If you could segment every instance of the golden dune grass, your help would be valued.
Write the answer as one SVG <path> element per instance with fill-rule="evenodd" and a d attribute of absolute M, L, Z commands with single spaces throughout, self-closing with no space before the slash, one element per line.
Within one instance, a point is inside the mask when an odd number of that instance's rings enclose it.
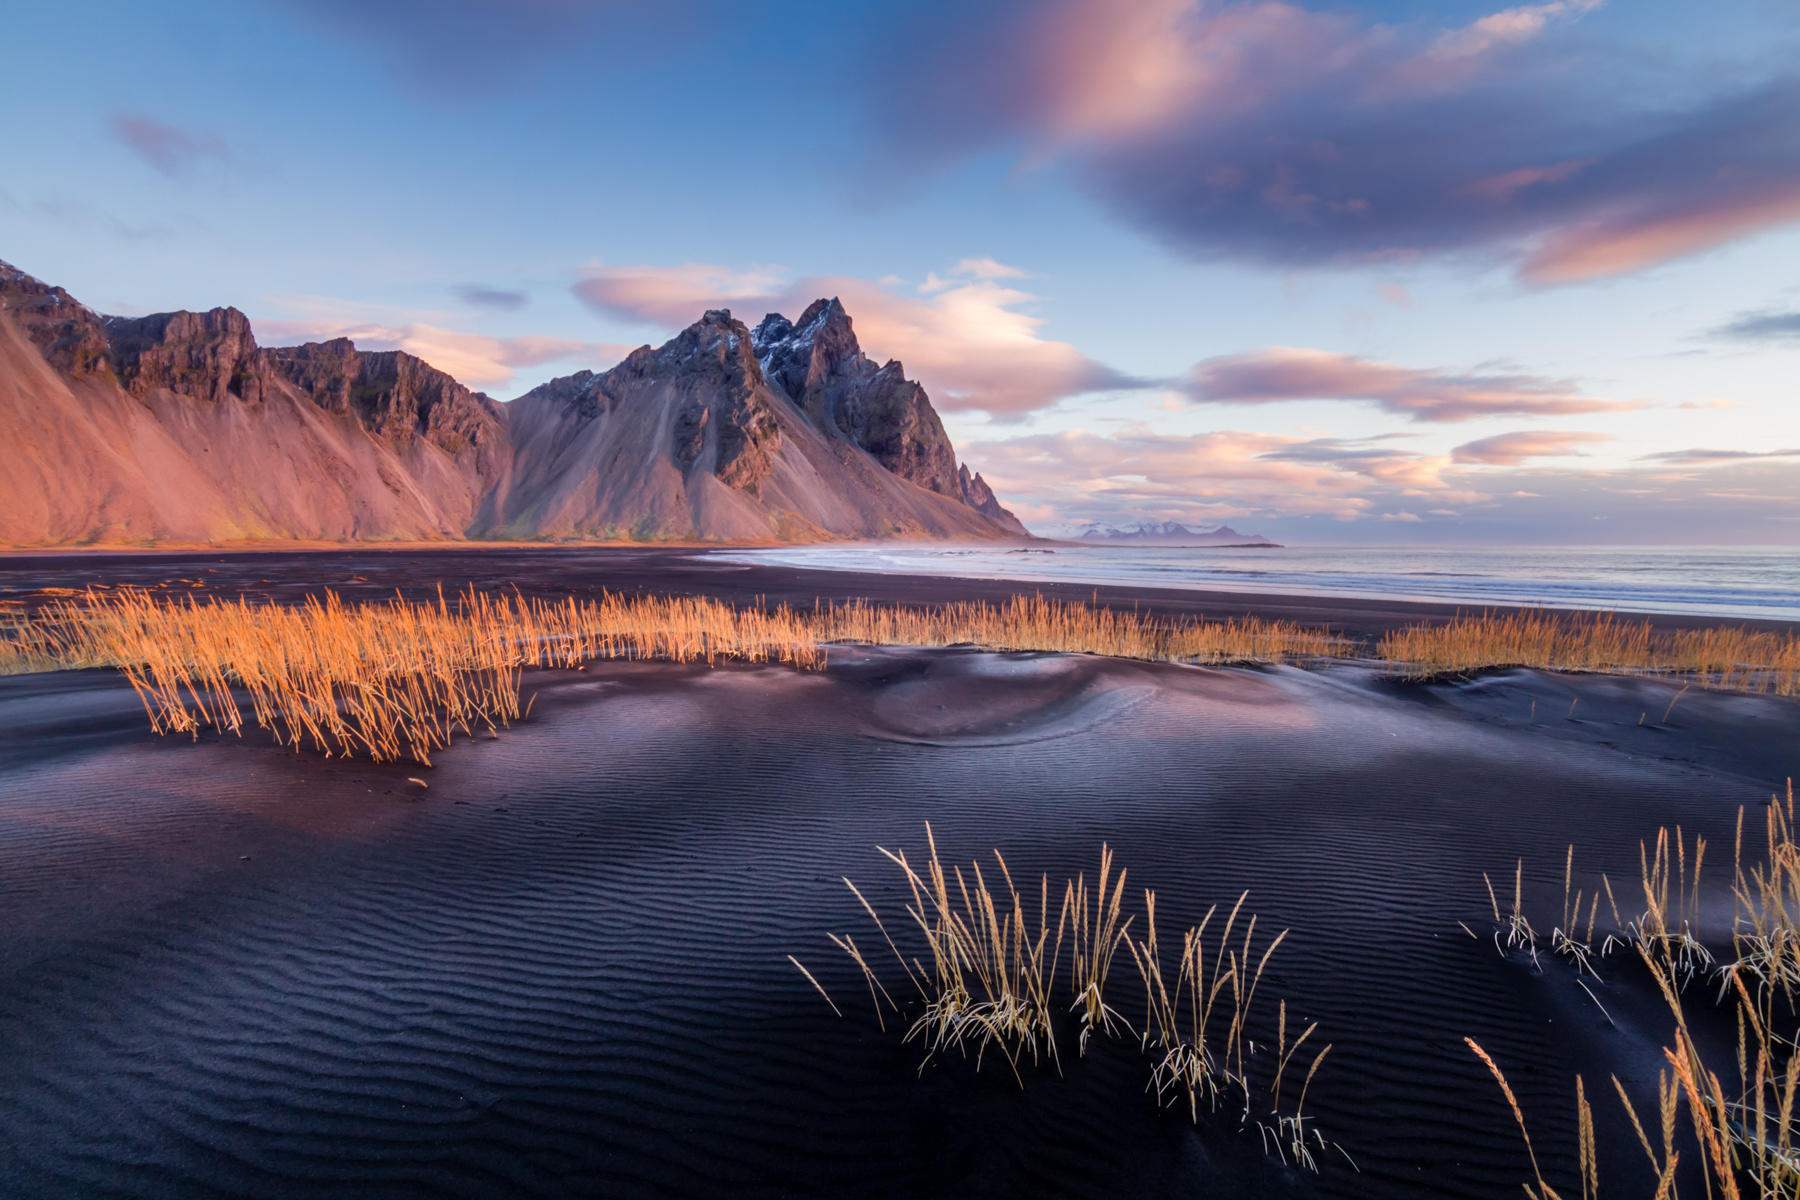
<path fill-rule="evenodd" d="M 1318 629 L 1247 617 L 1217 621 L 1162 617 L 1035 597 L 917 607 L 850 602 L 807 609 L 739 607 L 707 599 L 602 595 L 597 599 L 552 601 L 469 590 L 451 600 L 346 605 L 333 594 L 292 607 L 160 595 L 127 588 L 56 598 L 31 615 L 0 613 L 0 673 L 109 666 L 126 672 L 158 731 L 195 734 L 206 727 L 240 734 L 247 723 L 269 728 L 283 744 L 387 760 L 407 758 L 423 763 L 458 734 L 495 733 L 521 716 L 521 671 L 618 658 L 714 663 L 727 659 L 819 669 L 830 644 L 973 646 L 1002 650 L 1090 653 L 1133 659 L 1211 664 L 1301 661 L 1363 653 L 1365 646 Z M 1426 677 L 1503 664 L 1685 676 L 1704 685 L 1800 693 L 1800 638 L 1725 628 L 1655 635 L 1646 622 L 1533 613 L 1462 618 L 1441 626 L 1414 626 L 1383 638 L 1378 653 L 1405 674 Z"/>
<path fill-rule="evenodd" d="M 386 761 L 408 758 L 425 764 L 457 734 L 494 733 L 521 717 L 520 674 L 526 667 L 568 667 L 610 658 L 716 662 L 720 657 L 818 668 L 824 659 L 817 644 L 789 610 L 738 610 L 707 600 L 603 596 L 599 601 L 552 601 L 470 592 L 451 600 L 344 605 L 334 594 L 293 607 L 255 606 L 239 601 L 154 598 L 143 591 L 123 590 L 53 602 L 10 637 L 0 669 L 113 667 L 122 671 L 139 694 L 156 731 L 196 734 L 204 727 L 240 734 L 248 722 L 270 729 L 283 744 Z"/>
<path fill-rule="evenodd" d="M 1773 798 L 1767 810 L 1762 851 L 1746 858 L 1743 814 L 1740 809 L 1733 883 L 1736 911 L 1730 930 L 1729 960 L 1718 966 L 1696 933 L 1703 840 L 1665 829 L 1640 846 L 1641 913 L 1626 921 L 1613 914 L 1621 929 L 1602 947 L 1627 946 L 1648 973 L 1674 1026 L 1658 1078 L 1655 1109 L 1641 1114 L 1616 1076 L 1613 1086 L 1656 1182 L 1651 1195 L 1674 1197 L 1676 1172 L 1685 1151 L 1691 1170 L 1696 1156 L 1708 1196 L 1791 1200 L 1800 1195 L 1800 941 L 1800 855 L 1791 784 L 1786 798 Z M 1577 1187 L 1560 1192 L 1550 1183 L 1532 1148 L 1525 1116 L 1499 1065 L 1475 1042 L 1465 1039 L 1498 1083 L 1525 1144 L 1533 1181 L 1525 1191 L 1540 1200 L 1597 1196 L 1599 1184 L 1592 1115 L 1583 1080 L 1577 1077 Z M 1719 1069 L 1707 1062 L 1691 1029 L 1701 1005 L 1726 1005 L 1737 1026 L 1735 1061 Z M 1565 924 L 1580 913 L 1565 897 Z M 1691 986 L 1703 979 L 1717 984 L 1717 990 Z M 1602 878 L 1610 904 L 1614 889 Z"/>
<path fill-rule="evenodd" d="M 880 606 L 861 601 L 819 607 L 807 614 L 810 627 L 821 641 L 889 645 L 928 646 L 971 645 L 1004 650 L 1088 653 L 1143 660 L 1212 663 L 1276 662 L 1346 653 L 1347 643 L 1326 631 L 1249 617 L 1216 621 L 1163 617 L 1035 597 L 1015 596 L 1003 604 L 963 602 L 927 607 Z"/>
<path fill-rule="evenodd" d="M 1125 872 L 1113 873 L 1112 852 L 1103 845 L 1095 884 L 1090 891 L 1084 874 L 1066 884 L 1056 923 L 1049 922 L 1049 880 L 1040 876 L 1037 897 L 1020 891 L 998 850 L 993 886 L 977 862 L 966 875 L 958 866 L 944 868 L 928 823 L 926 859 L 917 867 L 901 852 L 878 848 L 903 873 L 911 899 L 897 934 L 851 880 L 844 880 L 912 988 L 917 1013 L 903 1040 L 924 1043 L 927 1062 L 946 1049 L 973 1050 L 978 1068 L 988 1049 L 998 1049 L 1022 1087 L 1024 1057 L 1062 1067 L 1057 1048 L 1057 979 L 1066 940 L 1070 949 L 1069 994 L 1083 1054 L 1092 1035 L 1116 1036 L 1130 1026 L 1106 1001 L 1110 968 L 1120 946 L 1129 953 L 1144 989 L 1145 1015 L 1139 1043 L 1154 1057 L 1149 1088 L 1163 1105 L 1185 1096 L 1193 1121 L 1225 1100 L 1240 1108 L 1240 1125 L 1258 1127 L 1266 1152 L 1316 1171 L 1315 1153 L 1330 1146 L 1304 1114 L 1305 1095 L 1330 1046 L 1312 1056 L 1292 1112 L 1281 1111 L 1282 1080 L 1316 1029 L 1315 1023 L 1290 1039 L 1285 1000 L 1280 1004 L 1266 1112 L 1259 1107 L 1248 1061 L 1257 1052 L 1248 1021 L 1265 968 L 1287 931 L 1257 942 L 1258 919 L 1245 911 L 1247 892 L 1215 928 L 1216 907 L 1183 935 L 1181 951 L 1169 974 L 1157 943 L 1155 892 L 1144 891 L 1146 938 L 1134 943 L 1129 932 L 1137 917 L 1122 915 Z M 852 935 L 826 935 L 858 967 L 884 1029 L 885 1014 L 905 1011 Z M 811 972 L 790 954 L 789 959 L 839 1016 L 843 1012 Z M 908 953 L 898 944 L 916 933 L 925 951 Z"/>
<path fill-rule="evenodd" d="M 1420 679 L 1502 666 L 1525 666 L 1552 670 L 1641 674 L 1686 678 L 1705 686 L 1789 695 L 1800 694 L 1800 636 L 1727 626 L 1657 633 L 1648 620 L 1623 619 L 1611 614 L 1533 612 L 1460 616 L 1448 622 L 1415 624 L 1382 637 L 1376 654 L 1402 673 Z"/>
<path fill-rule="evenodd" d="M 810 610 L 739 608 L 709 599 L 602 595 L 599 599 L 552 601 L 471 591 L 430 604 L 395 600 L 350 606 L 332 594 L 293 607 L 154 596 L 137 588 L 55 599 L 29 618 L 8 617 L 0 632 L 0 673 L 86 667 L 122 669 L 144 701 L 152 726 L 162 732 L 197 734 L 204 727 L 240 734 L 247 723 L 270 729 L 285 744 L 388 761 L 407 758 L 423 763 L 458 734 L 495 733 L 521 716 L 521 671 L 533 667 L 572 668 L 601 659 L 771 662 L 806 670 L 824 666 L 826 642 L 926 645 L 972 644 L 1001 649 L 1078 651 L 1161 660 L 1268 661 L 1327 652 L 1334 639 L 1280 623 L 1169 621 L 1040 598 L 900 610 L 855 603 Z"/>

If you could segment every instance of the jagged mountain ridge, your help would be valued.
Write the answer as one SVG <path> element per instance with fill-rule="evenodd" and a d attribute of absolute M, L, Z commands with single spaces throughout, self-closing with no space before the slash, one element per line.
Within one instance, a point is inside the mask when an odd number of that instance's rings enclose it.
<path fill-rule="evenodd" d="M 642 347 L 607 373 L 579 372 L 502 405 L 403 351 L 360 352 L 346 339 L 288 347 L 259 347 L 245 315 L 232 308 L 128 318 L 99 316 L 59 289 L 0 262 L 0 466 L 0 542 L 26 546 L 102 542 L 618 537 L 810 540 L 846 536 L 993 537 L 1026 535 L 978 476 L 959 466 L 926 395 L 892 363 L 877 369 L 862 355 L 841 304 L 820 300 L 827 336 L 805 346 L 830 394 L 812 397 L 826 424 L 808 416 L 805 375 L 797 376 L 799 397 L 766 377 L 748 329 L 723 312 L 710 314 L 660 348 Z"/>
<path fill-rule="evenodd" d="M 504 416 L 499 405 L 408 354 L 360 354 L 344 344 L 281 349 L 258 347 L 245 314 L 231 308 L 127 318 L 99 316 L 59 289 L 0 263 L 0 542 L 17 545 L 281 540 L 432 539 L 461 536 L 495 477 L 511 460 Z M 308 356 L 338 357 L 336 387 L 323 387 Z"/>

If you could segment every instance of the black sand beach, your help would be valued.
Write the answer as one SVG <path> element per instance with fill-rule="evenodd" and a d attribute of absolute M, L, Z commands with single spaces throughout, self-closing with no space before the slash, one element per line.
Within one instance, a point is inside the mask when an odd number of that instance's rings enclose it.
<path fill-rule="evenodd" d="M 622 546 L 525 548 L 468 544 L 432 549 L 349 548 L 316 550 L 81 552 L 0 552 L 0 602 L 28 603 L 41 589 L 131 585 L 285 603 L 330 589 L 348 600 L 383 599 L 398 593 L 417 599 L 470 585 L 493 591 L 519 586 L 540 597 L 591 596 L 606 588 L 616 592 L 704 596 L 738 604 L 758 602 L 796 606 L 861 599 L 894 604 L 938 604 L 959 600 L 1000 601 L 1021 594 L 1171 615 L 1222 618 L 1246 615 L 1331 628 L 1354 637 L 1370 638 L 1412 622 L 1447 618 L 1459 612 L 1510 611 L 1503 605 L 1458 605 L 1348 597 L 1045 583 L 833 571 L 720 561 L 702 549 Z M 1791 622 L 1665 614 L 1633 616 L 1666 631 L 1729 623 L 1755 629 L 1792 630 Z"/>
<path fill-rule="evenodd" d="M 1637 880 L 1638 840 L 1676 823 L 1711 840 L 1705 896 L 1715 938 L 1728 934 L 1730 840 L 1739 805 L 1757 810 L 1791 775 L 1800 704 L 1633 680 L 1510 671 L 1450 685 L 1405 685 L 1361 666 L 1214 670 L 1051 655 L 841 648 L 826 671 L 608 663 L 532 678 L 533 716 L 498 739 L 458 743 L 429 772 L 285 753 L 259 739 L 155 739 L 129 686 L 99 671 L 0 678 L 0 1193 L 10 1196 L 876 1196 L 1515 1196 L 1529 1169 L 1503 1099 L 1461 1040 L 1472 1035 L 1508 1070 L 1546 1166 L 1573 1161 L 1572 1075 L 1653 1082 L 1669 1021 L 1619 955 L 1585 994 L 1566 964 L 1505 957 L 1458 926 L 1490 929 L 1483 871 L 1502 878 L 1523 857 L 1528 909 L 1555 921 L 1569 843 L 1580 882 Z M 898 920 L 904 888 L 876 845 L 923 855 L 928 820 L 948 864 L 1003 852 L 1016 878 L 1092 876 L 1102 841 L 1114 846 L 1132 892 L 1154 887 L 1165 940 L 1249 888 L 1248 909 L 1291 935 L 1270 962 L 1258 1005 L 1269 1040 L 1277 997 L 1334 1046 L 1307 1100 L 1335 1151 L 1317 1176 L 1278 1165 L 1230 1111 L 1193 1122 L 1144 1093 L 1151 1062 L 1131 1040 L 1064 1048 L 1061 1073 L 934 1061 L 879 1027 L 857 971 L 824 934 L 879 941 L 841 875 Z M 1002 586 L 729 568 L 680 553 L 351 551 L 321 556 L 23 557 L 0 561 L 7 590 L 185 578 L 285 599 L 314 584 L 371 596 L 464 582 L 542 591 L 647 588 L 799 602 L 872 592 L 885 600 L 991 594 Z M 1412 608 L 1177 594 L 1160 604 L 1305 619 L 1376 633 Z M 1643 1160 L 1615 1105 L 1600 1105 L 1603 1176 L 1617 1195 L 1637 1192 Z M 1136 975 L 1120 961 L 1114 1003 L 1135 1024 L 1142 1016 Z M 840 1020 L 787 960 L 801 959 L 844 1010 Z"/>

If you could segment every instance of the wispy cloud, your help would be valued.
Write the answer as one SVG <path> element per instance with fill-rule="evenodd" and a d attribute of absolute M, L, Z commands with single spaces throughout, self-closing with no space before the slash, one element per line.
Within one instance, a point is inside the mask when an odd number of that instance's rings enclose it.
<path fill-rule="evenodd" d="M 455 289 L 455 294 L 463 303 L 476 307 L 507 311 L 517 310 L 525 306 L 529 298 L 524 291 L 499 288 L 476 283 L 461 285 Z"/>
<path fill-rule="evenodd" d="M 1700 466 L 1756 460 L 1800 458 L 1800 448 L 1778 449 L 1762 451 L 1723 449 L 1692 448 L 1653 453 L 1641 456 L 1642 461 L 1655 462 L 1672 465 Z"/>
<path fill-rule="evenodd" d="M 1551 415 L 1621 411 L 1643 405 L 1585 396 L 1569 381 L 1519 374 L 1471 374 L 1409 368 L 1316 349 L 1289 347 L 1273 347 L 1203 360 L 1190 371 L 1181 387 L 1193 400 L 1209 403 L 1264 403 L 1298 400 L 1362 400 L 1417 421 L 1451 422 L 1502 414 Z"/>
<path fill-rule="evenodd" d="M 172 177 L 185 176 L 205 161 L 229 163 L 233 156 L 225 142 L 214 134 L 188 130 L 138 114 L 116 113 L 109 118 L 109 127 L 114 138 L 157 171 Z"/>
<path fill-rule="evenodd" d="M 1800 310 L 1770 310 L 1743 312 L 1730 321 L 1711 331 L 1712 336 L 1745 340 L 1779 342 L 1786 341 L 1800 342 Z"/>
<path fill-rule="evenodd" d="M 1581 455 L 1580 446 L 1611 440 L 1610 435 L 1592 432 L 1566 431 L 1523 431 L 1493 436 L 1465 443 L 1454 448 L 1451 458 L 1459 464 L 1474 464 L 1516 466 L 1528 459 Z"/>
<path fill-rule="evenodd" d="M 740 270 L 714 265 L 589 267 L 573 290 L 590 307 L 616 317 L 678 329 L 697 319 L 706 308 L 731 307 L 752 326 L 764 312 L 779 311 L 794 318 L 815 298 L 838 296 L 850 315 L 863 350 L 876 359 L 895 357 L 930 390 L 934 405 L 945 411 L 979 410 L 1001 418 L 1016 417 L 1081 393 L 1146 386 L 1144 381 L 1129 377 L 1087 357 L 1070 344 L 1041 337 L 1042 319 L 1028 311 L 1036 296 L 997 281 L 1019 271 L 987 259 L 964 260 L 924 296 L 906 294 L 888 286 L 848 277 L 790 278 L 777 267 L 756 267 Z"/>

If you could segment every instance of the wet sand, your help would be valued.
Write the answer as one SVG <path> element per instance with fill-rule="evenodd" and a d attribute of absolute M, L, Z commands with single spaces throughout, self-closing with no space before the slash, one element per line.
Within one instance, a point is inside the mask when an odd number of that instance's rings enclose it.
<path fill-rule="evenodd" d="M 533 717 L 499 739 L 459 743 L 430 772 L 297 756 L 261 743 L 154 739 L 128 687 L 102 672 L 0 678 L 0 1192 L 9 1196 L 1028 1196 L 1515 1196 L 1529 1169 L 1501 1097 L 1460 1039 L 1475 1036 L 1507 1067 L 1554 1185 L 1572 1183 L 1572 1076 L 1653 1080 L 1668 1022 L 1617 957 L 1594 986 L 1608 1019 L 1558 962 L 1539 970 L 1463 933 L 1489 927 L 1482 877 L 1525 859 L 1529 908 L 1555 921 L 1566 844 L 1578 846 L 1577 876 L 1636 879 L 1637 839 L 1675 822 L 1714 841 L 1709 903 L 1721 913 L 1737 806 L 1761 806 L 1792 771 L 1800 708 L 1794 701 L 1688 691 L 1653 682 L 1511 671 L 1453 685 L 1404 686 L 1363 668 L 1216 670 L 1047 655 L 843 649 L 824 673 L 615 663 L 536 678 Z M 1067 1029 L 1061 1073 L 932 1064 L 877 1024 L 859 977 L 825 932 L 879 941 L 840 875 L 898 919 L 903 889 L 877 844 L 922 855 L 927 820 L 948 862 L 1003 852 L 1016 876 L 1091 874 L 1104 839 L 1137 888 L 1155 887 L 1164 940 L 1247 888 L 1262 920 L 1294 931 L 1271 961 L 1258 1008 L 1271 1021 L 1277 996 L 1334 1045 L 1307 1104 L 1362 1170 L 1328 1155 L 1318 1177 L 1273 1164 L 1231 1113 L 1193 1123 L 1144 1094 L 1150 1061 L 1130 1042 L 1101 1043 L 1080 1059 Z M 1598 1105 L 1608 1191 L 1636 1195 L 1642 1159 L 1613 1102 Z M 406 578 L 406 560 L 361 553 L 327 559 L 380 591 Z M 1135 976 L 1121 955 L 1111 982 L 1124 1015 L 1141 1019 Z M 802 959 L 845 1010 L 839 1020 L 787 960 Z M 697 564 L 682 586 L 727 588 Z"/>

